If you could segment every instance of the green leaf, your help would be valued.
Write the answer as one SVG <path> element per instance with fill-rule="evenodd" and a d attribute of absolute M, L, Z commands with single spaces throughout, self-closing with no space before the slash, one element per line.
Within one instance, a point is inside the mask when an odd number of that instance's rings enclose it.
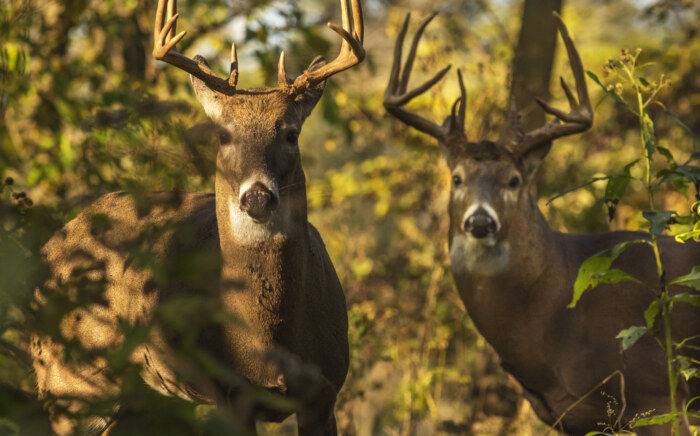
<path fill-rule="evenodd" d="M 644 135 L 644 144 L 646 151 L 646 155 L 649 160 L 652 160 L 652 157 L 655 151 L 655 145 L 654 141 L 652 137 L 647 135 Z"/>
<path fill-rule="evenodd" d="M 675 212 L 671 211 L 643 211 L 642 216 L 650 222 L 650 233 L 657 235 L 662 234 Z"/>
<path fill-rule="evenodd" d="M 677 356 L 677 360 L 679 361 L 680 365 L 680 373 L 687 381 L 695 377 L 700 377 L 700 368 L 693 366 L 693 359 L 689 357 L 683 356 Z"/>
<path fill-rule="evenodd" d="M 657 415 L 646 418 L 642 418 L 635 421 L 631 427 L 633 428 L 645 426 L 659 425 L 668 423 L 672 421 L 678 414 L 673 414 L 669 413 L 667 414 Z"/>
<path fill-rule="evenodd" d="M 700 237 L 700 221 L 697 221 L 694 226 L 692 230 L 688 232 L 682 233 L 675 235 L 675 240 L 682 243 L 690 239 L 696 238 Z"/>
<path fill-rule="evenodd" d="M 677 164 L 676 163 L 671 151 L 668 148 L 660 146 L 656 146 L 656 150 L 667 159 L 668 163 L 673 166 Z"/>
<path fill-rule="evenodd" d="M 609 175 L 604 177 L 598 177 L 591 179 L 585 181 L 572 187 L 568 188 L 564 191 L 552 197 L 547 201 L 547 206 L 556 199 L 561 197 L 569 193 L 596 182 L 604 180 L 607 180 L 611 178 Z"/>
<path fill-rule="evenodd" d="M 619 200 L 623 196 L 626 189 L 631 179 L 629 175 L 624 174 L 620 174 L 610 178 L 608 181 L 605 192 L 605 200 Z"/>
<path fill-rule="evenodd" d="M 580 267 L 574 286 L 574 295 L 572 300 L 568 307 L 573 308 L 586 290 L 593 288 L 599 284 L 604 283 L 617 283 L 623 281 L 639 282 L 638 280 L 623 271 L 615 269 L 610 271 L 611 263 L 632 244 L 643 243 L 650 243 L 645 240 L 633 240 L 620 243 L 609 249 L 601 251 L 585 260 Z"/>
<path fill-rule="evenodd" d="M 692 288 L 700 291 L 700 266 L 694 266 L 688 274 L 678 277 L 672 280 L 669 284 L 673 285 L 674 284 L 691 287 Z"/>
<path fill-rule="evenodd" d="M 656 184 L 662 184 L 668 182 L 674 182 L 678 180 L 685 182 L 689 181 L 694 183 L 700 180 L 700 167 L 689 165 L 677 165 L 672 168 L 659 171 L 655 176 L 659 180 Z"/>
<path fill-rule="evenodd" d="M 656 149 L 655 145 L 654 126 L 653 122 L 646 108 L 642 110 L 641 120 L 642 126 L 641 124 L 642 136 L 643 140 L 646 151 L 646 158 L 651 160 L 654 153 Z"/>
<path fill-rule="evenodd" d="M 642 337 L 650 330 L 645 326 L 634 326 L 623 330 L 619 332 L 616 338 L 622 340 L 621 344 L 623 351 L 627 350 L 631 347 Z"/>
<path fill-rule="evenodd" d="M 645 319 L 647 327 L 650 331 L 652 329 L 655 323 L 655 320 L 659 312 L 660 308 L 658 300 L 654 300 L 648 307 L 645 312 Z"/>
<path fill-rule="evenodd" d="M 675 170 L 689 179 L 694 182 L 700 180 L 700 167 L 691 165 L 680 165 L 676 167 L 675 166 Z"/>
<path fill-rule="evenodd" d="M 595 83 L 599 85 L 605 94 L 605 95 L 610 97 L 627 108 L 627 109 L 636 114 L 636 111 L 623 100 L 614 92 L 607 89 L 607 88 L 598 78 L 593 72 L 587 70 L 586 73 Z"/>
<path fill-rule="evenodd" d="M 617 175 L 610 177 L 606 186 L 605 195 L 605 199 L 609 212 L 609 220 L 613 219 L 616 207 L 617 204 L 624 194 L 628 186 L 631 179 L 630 170 L 639 160 L 635 160 L 624 167 L 623 172 Z"/>
<path fill-rule="evenodd" d="M 700 295 L 696 294 L 684 293 L 674 295 L 670 300 L 671 305 L 678 303 L 685 303 L 696 307 L 700 307 Z"/>

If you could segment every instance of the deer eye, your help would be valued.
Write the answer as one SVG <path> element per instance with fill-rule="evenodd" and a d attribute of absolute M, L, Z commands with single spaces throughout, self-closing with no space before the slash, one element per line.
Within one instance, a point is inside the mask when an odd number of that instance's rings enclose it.
<path fill-rule="evenodd" d="M 462 180 L 460 176 L 456 175 L 455 174 L 452 178 L 452 181 L 455 186 L 458 186 L 462 184 Z"/>
<path fill-rule="evenodd" d="M 221 145 L 229 144 L 230 143 L 232 139 L 230 134 L 226 131 L 220 131 L 219 134 L 219 140 Z"/>
<path fill-rule="evenodd" d="M 515 189 L 519 187 L 520 185 L 520 178 L 517 176 L 515 176 L 511 178 L 508 183 L 508 187 L 511 189 Z"/>
<path fill-rule="evenodd" d="M 299 136 L 298 132 L 294 131 L 290 131 L 289 133 L 288 131 L 286 138 L 287 142 L 291 145 L 295 145 L 295 147 L 298 143 L 298 136 Z"/>

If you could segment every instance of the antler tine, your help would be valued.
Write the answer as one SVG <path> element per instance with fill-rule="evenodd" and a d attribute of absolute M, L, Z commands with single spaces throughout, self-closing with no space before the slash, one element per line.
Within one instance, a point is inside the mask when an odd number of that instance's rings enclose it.
<path fill-rule="evenodd" d="M 559 31 L 566 48 L 571 68 L 575 79 L 578 101 L 564 79 L 560 79 L 561 85 L 565 93 L 570 106 L 570 112 L 568 113 L 553 107 L 539 98 L 535 101 L 549 114 L 554 115 L 557 119 L 546 125 L 523 135 L 518 147 L 521 153 L 526 152 L 532 148 L 543 143 L 550 142 L 557 138 L 585 131 L 593 124 L 593 112 L 585 80 L 584 68 L 580 57 L 570 36 L 567 28 L 558 14 L 553 12 Z"/>
<path fill-rule="evenodd" d="M 587 88 L 585 81 L 585 74 L 583 64 L 579 54 L 571 38 L 567 28 L 559 14 L 555 12 L 553 12 L 559 30 L 567 51 L 567 53 L 574 76 L 577 90 L 579 103 L 583 108 L 588 110 L 592 115 L 592 109 Z M 568 94 L 570 94 L 568 87 L 564 84 L 565 91 L 569 91 Z M 564 83 L 563 78 L 562 79 L 562 83 Z"/>
<path fill-rule="evenodd" d="M 177 0 L 171 0 L 171 1 L 167 3 L 167 13 L 166 17 L 173 17 L 176 13 L 177 15 Z M 169 34 L 169 38 L 171 39 L 175 37 L 177 33 L 176 30 L 176 21 L 172 26 L 171 30 Z"/>
<path fill-rule="evenodd" d="M 155 22 L 153 57 L 175 66 L 202 80 L 212 89 L 220 93 L 229 94 L 234 93 L 237 80 L 237 61 L 235 51 L 235 46 L 232 46 L 231 63 L 232 69 L 228 80 L 220 78 L 208 66 L 199 63 L 179 53 L 176 48 L 176 44 L 183 39 L 187 32 L 183 31 L 176 35 L 176 24 L 179 17 L 176 0 L 158 0 Z"/>
<path fill-rule="evenodd" d="M 434 12 L 423 20 L 415 34 L 412 41 L 409 52 L 404 65 L 403 73 L 401 76 L 401 80 L 399 83 L 398 93 L 402 94 L 406 92 L 407 87 L 410 77 L 415 57 L 418 44 L 427 25 L 437 16 L 438 12 Z M 407 26 L 409 14 L 403 26 Z M 403 38 L 402 43 L 403 45 Z"/>
<path fill-rule="evenodd" d="M 402 48 L 411 14 L 407 14 L 403 24 L 397 36 L 390 79 L 384 94 L 383 103 L 386 109 L 393 115 L 406 124 L 413 127 L 438 139 L 442 140 L 449 130 L 442 127 L 416 114 L 410 112 L 402 107 L 415 97 L 423 93 L 442 79 L 452 66 L 449 65 L 441 70 L 433 77 L 421 85 L 407 92 L 406 91 L 415 56 L 417 46 L 424 29 L 436 14 L 432 14 L 422 22 L 413 39 L 407 60 L 402 74 L 401 69 Z M 460 107 L 460 114 L 463 113 L 463 107 Z"/>
<path fill-rule="evenodd" d="M 362 8 L 361 4 L 359 0 L 352 0 L 353 22 L 357 26 L 353 35 L 357 39 L 362 43 L 364 42 L 364 24 L 363 17 Z"/>
<path fill-rule="evenodd" d="M 410 13 L 407 13 L 401 28 L 399 31 L 395 44 L 393 61 L 392 62 L 392 68 L 388 84 L 384 94 L 384 103 L 386 104 L 389 100 L 398 90 L 400 82 L 399 78 L 401 70 L 402 49 L 405 36 L 406 35 L 410 18 Z"/>
<path fill-rule="evenodd" d="M 458 97 L 452 105 L 451 114 L 448 120 L 448 128 L 450 133 L 455 134 L 461 134 L 466 135 L 465 128 L 466 104 L 466 89 L 464 85 L 461 71 L 459 68 L 457 72 L 460 89 L 460 97 Z M 459 105 L 459 110 L 456 109 Z"/>
<path fill-rule="evenodd" d="M 340 35 L 342 40 L 339 54 L 334 60 L 313 71 L 306 71 L 295 79 L 290 89 L 292 93 L 300 93 L 312 86 L 320 83 L 333 75 L 359 64 L 365 58 L 365 51 L 363 47 L 364 27 L 361 5 L 359 0 L 350 0 L 353 17 L 351 22 L 347 3 L 349 0 L 341 0 L 342 21 L 342 28 L 332 23 L 328 23 L 328 27 Z M 278 71 L 278 76 L 280 87 L 286 87 L 286 76 L 282 59 Z M 285 81 L 280 80 L 284 74 Z"/>
<path fill-rule="evenodd" d="M 457 127 L 459 127 L 461 131 L 465 133 L 465 126 L 466 108 L 467 98 L 466 89 L 463 81 L 463 77 L 460 69 L 457 70 L 458 76 L 458 80 L 460 88 L 460 99 L 459 97 L 460 104 L 457 121 Z"/>
<path fill-rule="evenodd" d="M 228 79 L 228 84 L 235 89 L 237 85 L 238 77 L 238 63 L 237 52 L 235 42 L 232 42 L 230 58 L 230 73 Z"/>

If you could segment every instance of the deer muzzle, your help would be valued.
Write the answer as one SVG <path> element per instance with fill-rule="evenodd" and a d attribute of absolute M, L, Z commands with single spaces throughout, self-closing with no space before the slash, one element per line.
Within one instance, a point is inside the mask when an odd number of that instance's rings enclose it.
<path fill-rule="evenodd" d="M 482 239 L 491 234 L 496 233 L 498 229 L 498 225 L 494 218 L 483 208 L 479 208 L 470 216 L 465 220 L 464 227 L 464 231 L 471 234 L 473 236 L 478 239 Z"/>
<path fill-rule="evenodd" d="M 240 209 L 245 212 L 258 223 L 263 223 L 268 221 L 273 211 L 276 210 L 279 204 L 279 200 L 274 192 L 261 183 L 257 182 L 245 191 L 240 198 Z"/>

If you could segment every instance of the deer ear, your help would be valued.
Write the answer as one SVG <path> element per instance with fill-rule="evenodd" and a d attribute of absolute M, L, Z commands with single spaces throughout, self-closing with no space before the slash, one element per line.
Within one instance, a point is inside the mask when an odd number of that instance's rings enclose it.
<path fill-rule="evenodd" d="M 451 148 L 441 140 L 438 140 L 438 146 L 440 151 L 448 166 L 449 167 L 453 166 L 452 165 L 452 158 L 453 156 L 451 152 Z"/>
<path fill-rule="evenodd" d="M 218 122 L 221 116 L 223 104 L 221 95 L 217 92 L 209 88 L 204 81 L 191 75 L 190 76 L 191 80 L 197 100 L 201 103 L 208 117 L 214 122 Z M 197 55 L 192 59 L 200 64 L 209 66 L 204 57 Z"/>
<path fill-rule="evenodd" d="M 454 146 L 449 142 L 449 138 L 454 138 L 455 133 L 451 133 L 446 135 L 445 139 L 438 139 L 438 146 L 449 167 L 450 167 L 451 169 L 454 155 L 453 151 Z M 455 122 L 455 118 L 451 115 L 446 117 L 441 126 L 443 131 L 449 132 Z"/>
<path fill-rule="evenodd" d="M 545 157 L 549 152 L 552 146 L 552 142 L 550 141 L 530 150 L 521 157 L 523 163 L 525 175 L 531 181 L 537 172 L 541 164 Z"/>
<path fill-rule="evenodd" d="M 316 85 L 310 87 L 294 99 L 300 110 L 302 118 L 302 121 L 308 117 L 320 99 L 326 86 L 326 79 Z M 318 56 L 312 61 L 307 70 L 308 71 L 315 71 L 328 63 L 322 56 Z"/>

